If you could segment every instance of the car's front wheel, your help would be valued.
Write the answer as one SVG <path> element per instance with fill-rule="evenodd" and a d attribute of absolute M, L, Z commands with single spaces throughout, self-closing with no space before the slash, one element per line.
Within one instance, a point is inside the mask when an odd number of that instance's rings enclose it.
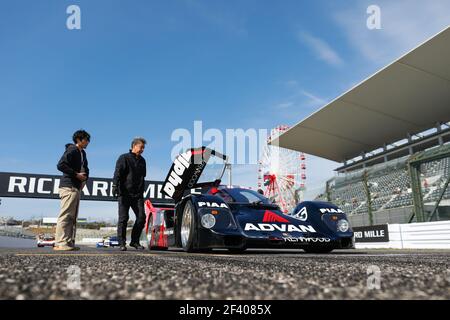
<path fill-rule="evenodd" d="M 194 242 L 196 229 L 195 226 L 195 209 L 191 201 L 187 201 L 184 207 L 181 217 L 180 234 L 181 244 L 184 251 L 189 252 L 194 252 Z"/>

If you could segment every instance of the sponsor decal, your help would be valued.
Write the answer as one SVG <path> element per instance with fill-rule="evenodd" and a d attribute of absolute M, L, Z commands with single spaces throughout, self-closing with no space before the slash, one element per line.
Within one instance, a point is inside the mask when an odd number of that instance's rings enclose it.
<path fill-rule="evenodd" d="M 176 202 L 180 201 L 189 189 L 194 189 L 209 159 L 211 152 L 208 148 L 200 150 L 192 149 L 187 151 L 177 156 L 174 161 L 164 182 L 163 189 L 164 193 Z"/>
<path fill-rule="evenodd" d="M 298 225 L 290 224 L 289 220 L 271 211 L 266 210 L 263 217 L 263 223 L 256 223 L 258 224 L 250 223 L 246 223 L 244 230 L 247 231 L 270 231 L 293 232 L 316 232 L 314 228 L 310 225 Z M 282 224 L 276 224 L 280 222 Z"/>
<path fill-rule="evenodd" d="M 301 221 L 306 221 L 308 218 L 307 210 L 306 207 L 304 207 L 300 209 L 299 212 L 298 212 L 294 215 L 292 216 L 295 218 Z"/>
<path fill-rule="evenodd" d="M 221 203 L 219 204 L 215 202 L 198 202 L 198 206 L 200 207 L 215 208 L 224 208 L 228 209 L 228 207 L 225 203 Z"/>
<path fill-rule="evenodd" d="M 266 210 L 263 217 L 263 222 L 276 222 L 287 223 L 290 221 L 280 216 L 275 213 L 268 210 Z"/>
<path fill-rule="evenodd" d="M 206 165 L 206 162 L 202 162 L 201 164 L 195 167 L 195 171 L 194 172 L 191 176 L 187 185 L 189 189 L 190 188 L 194 188 L 195 185 L 199 179 L 201 174 L 203 170 Z"/>
<path fill-rule="evenodd" d="M 285 242 L 308 242 L 308 243 L 312 242 L 316 243 L 319 242 L 326 243 L 324 242 L 329 242 L 332 240 L 329 238 L 319 238 L 301 237 L 285 237 L 283 238 Z"/>
<path fill-rule="evenodd" d="M 244 228 L 245 231 L 270 231 L 293 232 L 309 232 L 313 233 L 317 231 L 310 225 L 301 225 L 285 224 L 263 223 L 254 224 L 252 223 L 246 223 L 245 227 Z"/>
<path fill-rule="evenodd" d="M 320 212 L 323 213 L 344 213 L 341 209 L 337 208 L 339 209 L 331 208 L 320 208 Z"/>
<path fill-rule="evenodd" d="M 184 173 L 189 167 L 191 163 L 190 164 L 190 160 L 192 153 L 189 151 L 179 155 L 175 160 L 173 165 L 173 169 L 168 175 L 166 184 L 164 186 L 164 191 L 168 196 L 172 197 L 175 191 L 177 186 L 181 184 L 183 181 L 181 177 Z"/>

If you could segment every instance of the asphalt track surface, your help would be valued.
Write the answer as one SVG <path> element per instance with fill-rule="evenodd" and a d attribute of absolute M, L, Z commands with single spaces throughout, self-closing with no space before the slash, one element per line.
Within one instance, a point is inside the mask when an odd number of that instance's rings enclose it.
<path fill-rule="evenodd" d="M 16 249 L 0 248 L 0 299 L 192 299 L 403 299 L 450 299 L 450 251 L 364 250 L 339 250 L 329 254 L 307 254 L 300 250 L 271 251 L 267 250 L 250 251 L 238 255 L 220 251 L 207 254 L 190 254 L 177 250 L 163 252 L 130 250 L 121 253 L 117 248 L 97 248 L 83 247 L 79 252 L 55 252 L 50 248 Z"/>

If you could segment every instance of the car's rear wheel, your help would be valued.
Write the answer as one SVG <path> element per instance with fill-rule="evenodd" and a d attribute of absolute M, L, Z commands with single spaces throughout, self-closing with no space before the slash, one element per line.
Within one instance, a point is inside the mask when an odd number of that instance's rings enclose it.
<path fill-rule="evenodd" d="M 195 227 L 195 209 L 191 201 L 187 201 L 183 209 L 181 217 L 180 235 L 181 243 L 183 250 L 187 252 L 193 252 L 194 250 Z"/>
<path fill-rule="evenodd" d="M 329 253 L 335 249 L 331 247 L 306 247 L 302 249 L 308 253 Z"/>

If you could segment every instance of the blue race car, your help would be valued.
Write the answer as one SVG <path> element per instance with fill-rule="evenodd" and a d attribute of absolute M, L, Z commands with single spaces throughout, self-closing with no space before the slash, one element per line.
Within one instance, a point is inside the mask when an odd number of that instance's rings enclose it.
<path fill-rule="evenodd" d="M 353 232 L 344 212 L 336 206 L 328 202 L 307 201 L 300 203 L 291 214 L 284 214 L 277 205 L 259 193 L 249 189 L 238 187 L 228 187 L 220 184 L 227 162 L 227 156 L 205 147 L 188 150 L 176 158 L 163 185 L 163 193 L 175 200 L 175 207 L 157 211 L 148 200 L 146 206 L 148 224 L 146 228 L 150 249 L 166 249 L 170 247 L 179 247 L 188 252 L 208 251 L 215 248 L 225 248 L 232 252 L 242 252 L 248 248 L 300 248 L 313 253 L 326 253 L 336 249 L 345 249 L 354 248 Z M 199 181 L 209 175 L 205 173 L 209 160 L 214 157 L 214 166 L 219 169 L 217 178 L 204 182 Z"/>
<path fill-rule="evenodd" d="M 110 237 L 105 237 L 100 241 L 96 243 L 96 247 L 98 248 L 103 247 L 112 247 L 119 246 L 119 242 L 117 236 L 108 236 Z"/>

